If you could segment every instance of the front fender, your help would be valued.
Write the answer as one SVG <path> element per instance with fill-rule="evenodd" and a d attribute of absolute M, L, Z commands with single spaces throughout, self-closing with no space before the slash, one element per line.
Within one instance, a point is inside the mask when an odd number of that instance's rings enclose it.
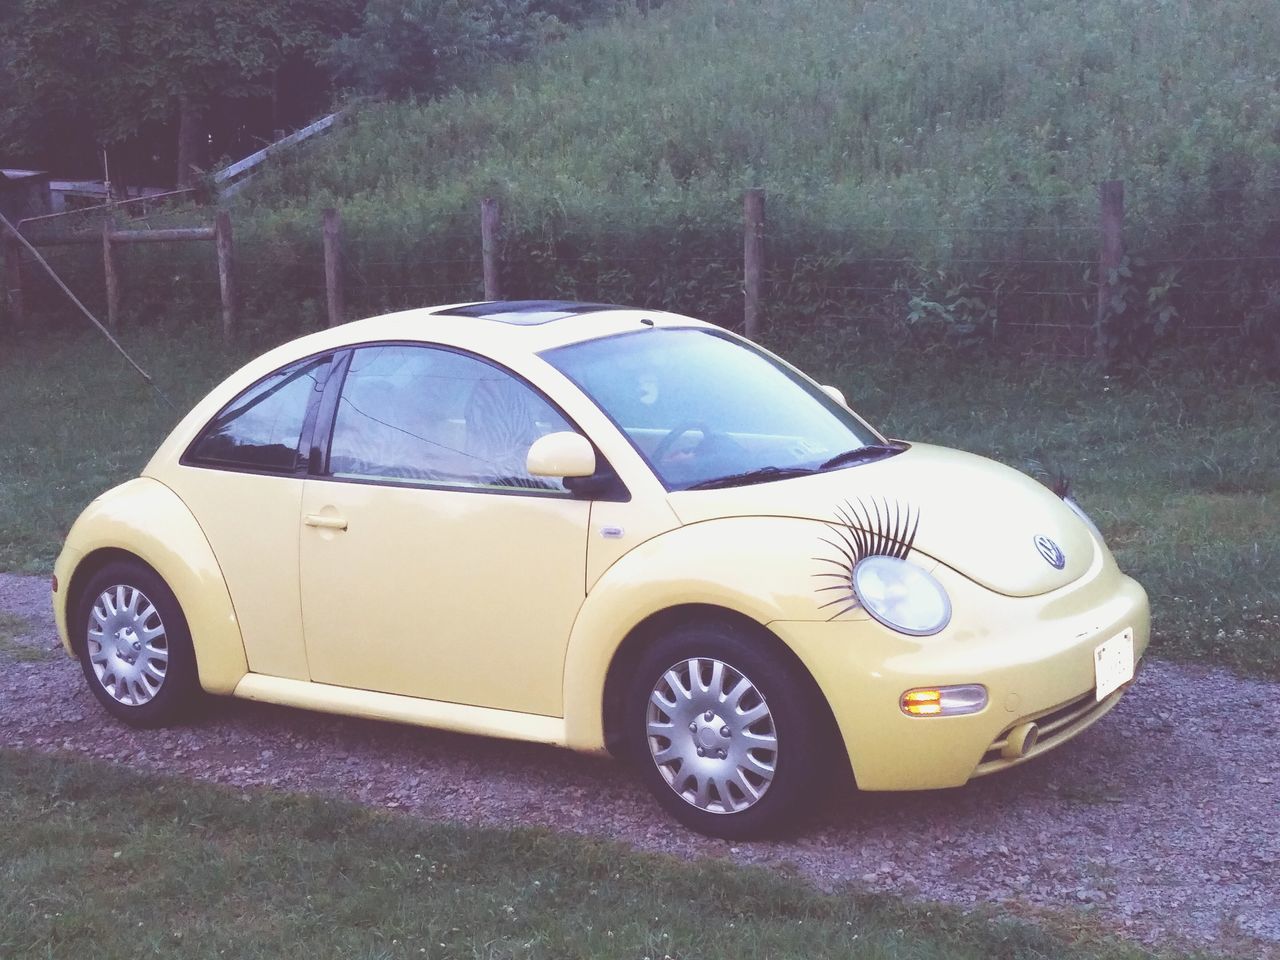
<path fill-rule="evenodd" d="M 74 523 L 55 566 L 56 581 L 62 585 L 62 594 L 53 598 L 58 634 L 68 654 L 76 656 L 67 628 L 77 586 L 108 551 L 132 554 L 153 568 L 167 583 L 179 601 L 190 628 L 202 688 L 211 693 L 230 694 L 248 671 L 244 646 L 232 602 L 217 560 L 200 526 L 180 498 L 158 480 L 140 476 L 113 489 L 92 502 Z"/>
<path fill-rule="evenodd" d="M 764 626 L 775 621 L 827 620 L 829 613 L 819 607 L 825 600 L 816 588 L 826 582 L 814 576 L 824 570 L 818 557 L 825 526 L 817 521 L 774 517 L 733 517 L 686 525 L 648 541 L 618 560 L 592 587 L 574 623 L 566 653 L 564 677 L 564 719 L 567 746 L 580 750 L 599 751 L 604 746 L 603 690 L 615 652 L 635 627 L 653 615 L 678 605 L 699 604 L 729 609 Z M 861 609 L 843 615 L 844 620 L 865 619 L 867 615 Z"/>

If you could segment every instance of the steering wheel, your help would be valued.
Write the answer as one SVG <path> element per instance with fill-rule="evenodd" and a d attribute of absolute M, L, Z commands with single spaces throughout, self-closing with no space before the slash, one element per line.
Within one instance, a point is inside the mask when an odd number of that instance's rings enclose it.
<path fill-rule="evenodd" d="M 651 455 L 654 463 L 662 463 L 670 453 L 676 442 L 686 434 L 695 430 L 702 432 L 703 440 L 698 444 L 698 448 L 706 443 L 708 438 L 712 436 L 712 432 L 705 422 L 694 420 L 680 422 L 662 438 L 654 448 Z"/>

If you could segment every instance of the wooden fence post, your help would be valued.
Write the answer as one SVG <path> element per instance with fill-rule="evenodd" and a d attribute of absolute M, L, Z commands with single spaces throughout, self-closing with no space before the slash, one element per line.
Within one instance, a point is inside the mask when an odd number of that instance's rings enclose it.
<path fill-rule="evenodd" d="M 107 327 L 113 334 L 119 330 L 119 322 L 121 295 L 118 258 L 113 245 L 113 235 L 114 224 L 109 218 L 103 225 L 102 238 L 107 306 Z"/>
<path fill-rule="evenodd" d="M 765 192 L 757 187 L 746 191 L 744 202 L 744 333 L 749 338 L 759 337 L 761 329 L 761 286 L 765 255 L 764 242 L 765 218 Z"/>
<path fill-rule="evenodd" d="M 486 197 L 481 200 L 481 223 L 484 299 L 489 301 L 500 300 L 498 241 L 501 226 L 501 206 L 498 198 Z"/>
<path fill-rule="evenodd" d="M 224 340 L 228 342 L 233 340 L 237 331 L 237 320 L 233 241 L 231 220 L 228 211 L 222 210 L 217 213 L 214 230 L 214 239 L 216 247 L 222 308 L 223 332 Z"/>
<path fill-rule="evenodd" d="M 339 325 L 345 321 L 344 294 L 341 263 L 342 229 L 340 212 L 334 208 L 325 208 L 323 212 L 323 243 L 328 315 L 328 326 L 333 327 Z"/>
<path fill-rule="evenodd" d="M 24 307 L 22 281 L 21 246 L 16 238 L 5 232 L 0 248 L 4 261 L 4 285 L 7 295 L 5 299 L 7 308 L 10 332 L 15 332 L 25 326 Z"/>
<path fill-rule="evenodd" d="M 1104 368 L 1111 363 L 1115 319 L 1112 313 L 1111 302 L 1115 289 L 1114 279 L 1124 260 L 1124 180 L 1109 180 L 1099 184 L 1100 232 L 1098 295 L 1095 328 L 1095 357 Z"/>

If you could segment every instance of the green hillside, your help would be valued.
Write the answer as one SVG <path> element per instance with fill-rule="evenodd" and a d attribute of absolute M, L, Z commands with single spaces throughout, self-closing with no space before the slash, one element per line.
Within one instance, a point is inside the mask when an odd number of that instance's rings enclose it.
<path fill-rule="evenodd" d="M 245 288 L 258 315 L 271 316 L 283 288 L 314 298 L 319 284 L 318 207 L 339 205 L 348 224 L 348 288 L 357 311 L 476 296 L 479 196 L 500 195 L 507 209 L 506 288 L 511 294 L 584 296 L 681 307 L 731 323 L 740 314 L 740 191 L 758 185 L 769 190 L 770 306 L 775 318 L 832 314 L 912 319 L 917 327 L 990 328 L 1010 321 L 1087 323 L 1091 308 L 1089 266 L 1097 248 L 1096 182 L 1113 177 L 1127 181 L 1129 249 L 1137 260 L 1121 306 L 1146 326 L 1245 324 L 1256 339 L 1280 329 L 1280 300 L 1267 292 L 1280 274 L 1280 22 L 1271 0 L 671 0 L 644 17 L 634 12 L 583 31 L 522 64 L 497 68 L 470 89 L 431 103 L 363 106 L 333 139 L 266 173 L 237 202 L 251 256 Z"/>
<path fill-rule="evenodd" d="M 826 226 L 894 226 L 902 203 L 921 208 L 917 222 L 970 225 L 975 217 L 1004 218 L 1008 200 L 1070 195 L 1108 177 L 1126 177 L 1147 192 L 1142 211 L 1159 217 L 1193 190 L 1272 188 L 1280 174 L 1279 18 L 1269 0 L 1120 0 L 870 0 L 687 0 L 582 33 L 532 63 L 495 73 L 488 88 L 421 107 L 399 105 L 365 112 L 358 128 L 315 161 L 298 165 L 261 194 L 265 206 L 288 209 L 295 201 L 352 203 L 365 216 L 439 214 L 487 189 L 508 192 L 527 205 L 563 204 L 576 213 L 721 202 L 745 186 L 760 185 L 806 206 L 805 220 Z"/>

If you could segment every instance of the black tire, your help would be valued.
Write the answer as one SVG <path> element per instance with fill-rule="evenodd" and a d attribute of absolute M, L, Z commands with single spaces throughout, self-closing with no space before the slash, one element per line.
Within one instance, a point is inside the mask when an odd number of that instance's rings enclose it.
<path fill-rule="evenodd" d="M 833 745 L 826 726 L 827 713 L 811 680 L 792 661 L 774 651 L 766 638 L 717 621 L 691 622 L 667 629 L 640 657 L 627 692 L 624 708 L 624 741 L 629 756 L 646 786 L 665 810 L 683 824 L 698 832 L 732 840 L 784 835 L 801 828 L 813 807 L 824 768 L 834 768 L 829 753 Z M 777 748 L 773 755 L 773 777 L 753 802 L 745 792 L 730 786 L 731 802 L 718 801 L 719 791 L 709 792 L 711 809 L 699 806 L 674 785 L 678 783 L 692 793 L 694 780 L 681 780 L 685 761 L 669 773 L 675 782 L 670 782 L 651 752 L 648 730 L 650 697 L 669 669 L 683 665 L 685 678 L 692 673 L 686 662 L 697 658 L 719 661 L 726 666 L 727 685 L 734 685 L 729 669 L 755 687 L 767 708 Z M 658 722 L 670 722 L 673 735 L 683 737 L 679 750 L 699 749 L 700 737 L 714 738 L 713 732 L 689 729 L 703 715 L 695 711 L 678 724 L 672 712 Z M 703 664 L 702 683 L 711 687 L 712 665 Z M 654 742 L 660 751 L 667 742 L 677 749 L 674 739 L 659 737 Z M 750 803 L 741 810 L 724 811 L 735 803 Z M 688 763 L 702 765 L 703 761 L 689 757 Z M 726 757 L 734 740 L 726 740 Z M 726 758 L 723 770 L 734 765 Z M 711 725 L 722 723 L 718 714 Z"/>
<path fill-rule="evenodd" d="M 111 715 L 133 727 L 151 728 L 175 723 L 190 715 L 200 697 L 196 660 L 187 621 L 173 592 L 159 575 L 140 561 L 122 560 L 109 563 L 89 579 L 77 599 L 71 623 L 72 638 L 91 692 Z M 90 634 L 91 624 L 99 632 L 103 627 L 93 613 L 103 594 L 109 592 L 114 603 L 122 588 L 125 608 L 136 592 L 140 595 L 135 608 L 138 614 L 146 613 L 148 601 L 156 615 L 136 622 L 155 629 L 157 615 L 164 633 L 143 649 L 105 632 Z M 136 658 L 150 650 L 167 654 L 162 680 L 155 680 L 159 659 L 147 657 L 139 669 L 96 638 L 100 636 Z M 101 678 L 93 660 L 106 649 L 107 665 Z M 133 682 L 114 673 L 118 668 Z M 122 691 L 120 696 L 113 694 L 113 688 Z"/>

